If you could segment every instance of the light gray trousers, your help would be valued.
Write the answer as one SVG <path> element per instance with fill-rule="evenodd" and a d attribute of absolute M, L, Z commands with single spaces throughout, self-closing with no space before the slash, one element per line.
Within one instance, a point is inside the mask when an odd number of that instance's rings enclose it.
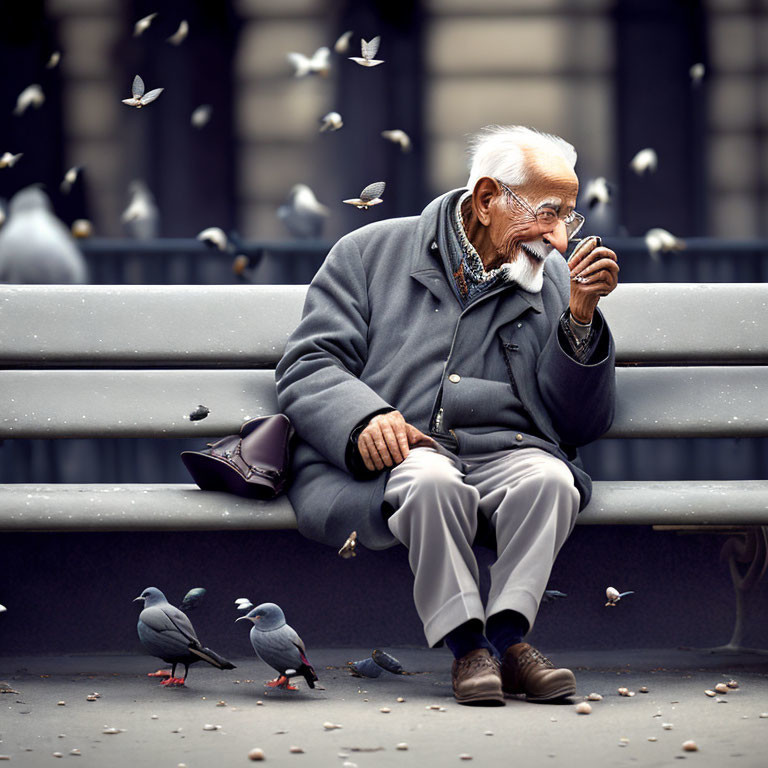
<path fill-rule="evenodd" d="M 557 553 L 572 531 L 578 513 L 580 498 L 567 464 L 538 448 L 527 448 L 460 457 L 433 448 L 419 447 L 412 449 L 407 458 L 390 472 L 383 500 L 395 510 L 387 522 L 392 534 L 409 549 L 409 561 L 415 578 L 414 599 L 429 645 L 434 646 L 451 630 L 471 619 L 485 620 L 496 613 L 510 609 L 521 613 L 532 627 Z M 484 608 L 479 591 L 479 569 L 472 547 L 480 513 L 488 519 L 497 540 L 497 558 L 490 571 L 491 581 L 487 604 Z"/>

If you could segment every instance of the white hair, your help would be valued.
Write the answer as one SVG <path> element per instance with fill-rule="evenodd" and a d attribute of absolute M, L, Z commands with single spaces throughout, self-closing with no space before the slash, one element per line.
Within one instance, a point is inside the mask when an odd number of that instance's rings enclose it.
<path fill-rule="evenodd" d="M 498 178 L 513 187 L 520 186 L 527 181 L 528 163 L 524 150 L 529 148 L 542 150 L 560 156 L 574 169 L 577 157 L 575 148 L 559 136 L 540 132 L 524 126 L 515 125 L 507 126 L 492 125 L 484 128 L 470 139 L 469 150 L 470 170 L 467 186 L 471 191 L 479 179 L 485 176 Z"/>

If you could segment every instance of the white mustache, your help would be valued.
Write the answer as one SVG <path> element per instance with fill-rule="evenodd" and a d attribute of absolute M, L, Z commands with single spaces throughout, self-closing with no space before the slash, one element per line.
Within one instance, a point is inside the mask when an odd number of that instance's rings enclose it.
<path fill-rule="evenodd" d="M 544 261 L 550 253 L 553 248 L 541 239 L 529 241 L 520 244 L 521 249 L 539 261 Z"/>

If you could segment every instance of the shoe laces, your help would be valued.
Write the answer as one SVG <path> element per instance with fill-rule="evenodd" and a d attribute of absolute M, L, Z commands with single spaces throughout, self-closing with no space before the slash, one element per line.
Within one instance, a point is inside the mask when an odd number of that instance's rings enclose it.
<path fill-rule="evenodd" d="M 521 665 L 525 665 L 531 663 L 540 664 L 545 667 L 550 668 L 555 668 L 555 665 L 545 656 L 541 652 L 530 646 L 519 658 L 518 663 Z"/>
<path fill-rule="evenodd" d="M 458 663 L 461 667 L 470 670 L 475 667 L 487 667 L 496 668 L 500 665 L 498 661 L 495 657 L 488 655 L 478 655 L 468 659 L 463 659 Z"/>

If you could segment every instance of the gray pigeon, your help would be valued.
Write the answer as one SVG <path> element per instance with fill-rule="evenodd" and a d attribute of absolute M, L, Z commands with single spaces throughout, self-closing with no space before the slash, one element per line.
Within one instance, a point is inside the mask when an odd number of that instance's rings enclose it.
<path fill-rule="evenodd" d="M 169 603 L 163 593 L 155 587 L 148 587 L 133 601 L 144 601 L 144 608 L 140 613 L 137 628 L 139 637 L 145 649 L 151 654 L 173 665 L 170 674 L 170 678 L 161 684 L 168 686 L 179 686 L 184 685 L 188 672 L 189 665 L 202 660 L 220 669 L 235 669 L 234 665 L 211 650 L 202 646 L 188 617 L 180 610 Z M 184 675 L 181 679 L 175 676 L 176 668 L 179 663 L 184 665 Z M 155 673 L 151 676 L 161 676 Z"/>
<path fill-rule="evenodd" d="M 68 229 L 52 212 L 48 196 L 37 186 L 30 186 L 19 191 L 10 201 L 7 220 L 0 232 L 0 282 L 18 284 L 82 284 L 87 282 L 87 269 L 82 255 Z"/>
<path fill-rule="evenodd" d="M 274 603 L 264 603 L 251 610 L 247 615 L 239 617 L 236 621 L 249 620 L 254 624 L 250 632 L 250 639 L 256 655 L 279 673 L 279 677 L 266 684 L 271 687 L 277 687 L 288 690 L 298 690 L 288 682 L 290 677 L 300 675 L 304 677 L 309 687 L 313 689 L 318 678 L 307 657 L 304 644 L 294 629 L 287 624 L 282 609 Z"/>
<path fill-rule="evenodd" d="M 329 214 L 328 208 L 319 202 L 311 188 L 305 184 L 297 184 L 292 187 L 285 203 L 277 209 L 277 215 L 282 221 L 288 230 L 295 238 L 304 239 L 316 239 L 321 237 L 325 221 Z"/>

